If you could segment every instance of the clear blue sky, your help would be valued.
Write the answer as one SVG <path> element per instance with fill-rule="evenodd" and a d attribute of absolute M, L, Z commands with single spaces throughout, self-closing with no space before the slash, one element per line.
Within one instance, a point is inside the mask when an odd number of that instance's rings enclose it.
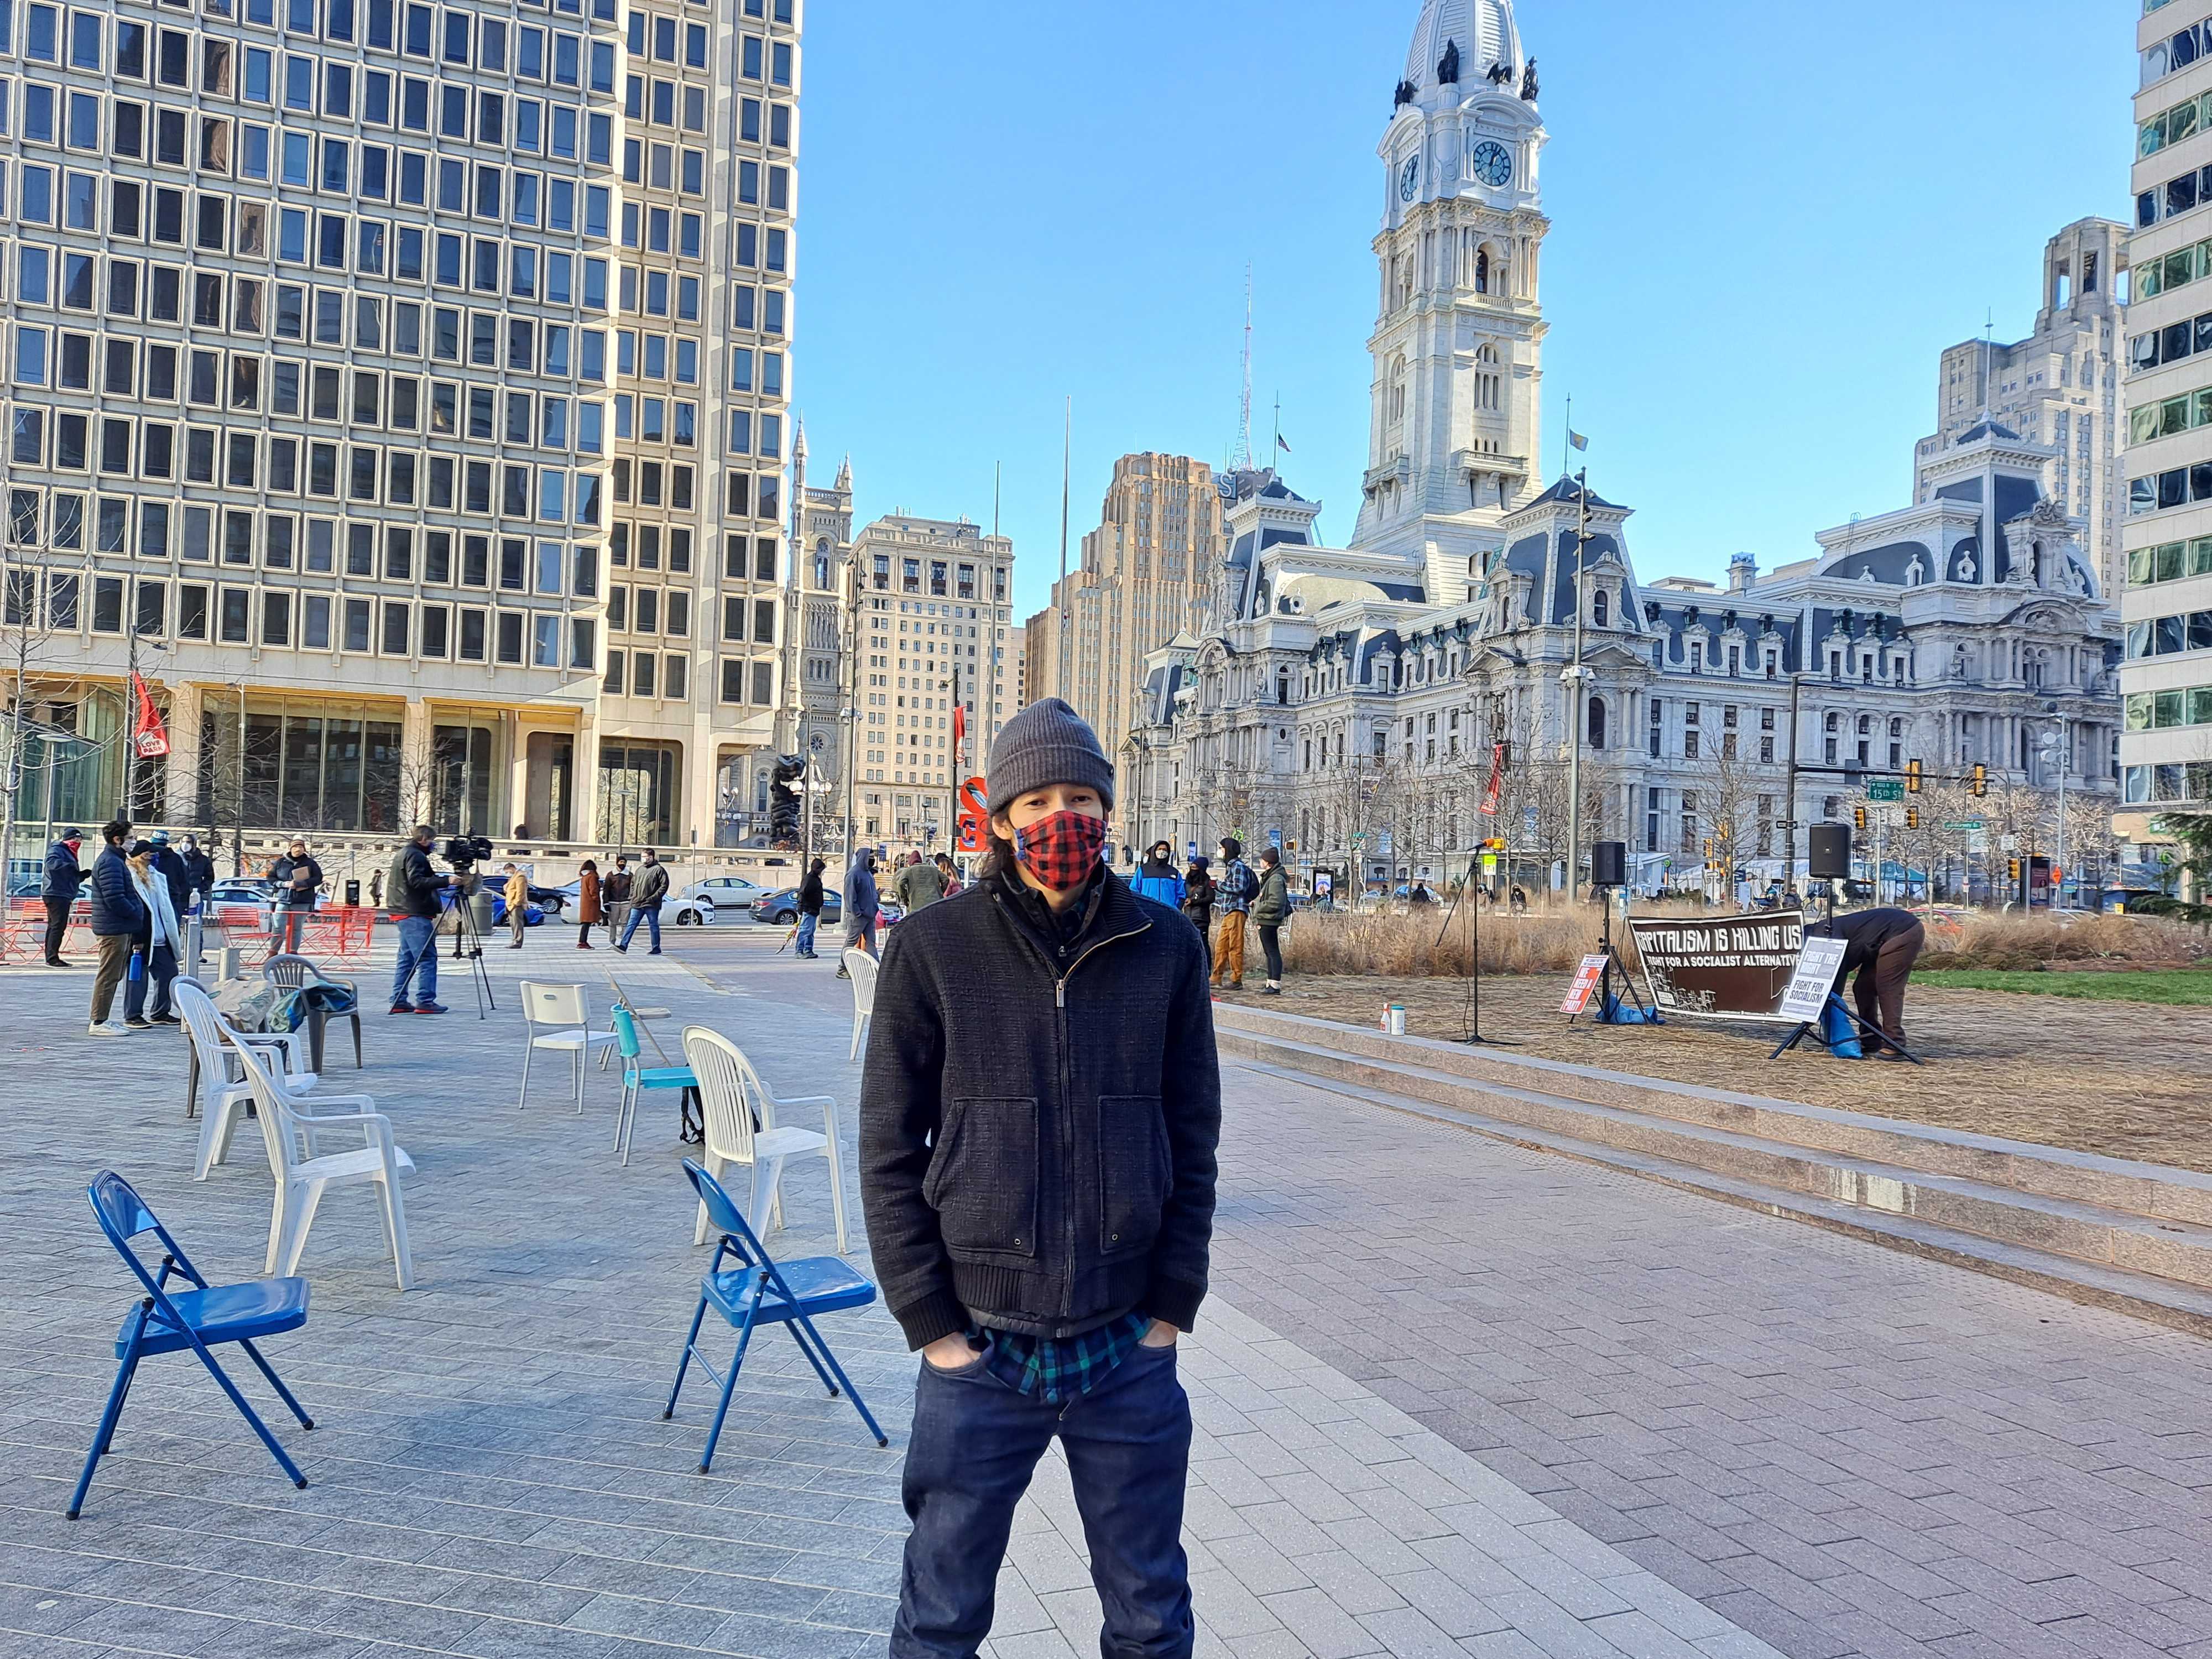
<path fill-rule="evenodd" d="M 1021 610 L 1042 605 L 1058 563 L 1062 398 L 1074 398 L 1073 543 L 1093 524 L 1115 457 L 1147 448 L 1223 459 L 1236 432 L 1245 264 L 1256 283 L 1254 441 L 1263 461 L 1279 392 L 1292 487 L 1326 503 L 1324 537 L 1349 536 L 1364 465 L 1382 165 L 1375 159 L 1419 0 L 1126 0 L 1065 5 L 1031 0 L 817 0 L 808 11 L 796 384 L 819 479 L 851 453 L 860 521 L 894 509 L 991 521 L 994 462 L 1005 463 L 1003 527 L 1016 539 Z M 1911 443 L 1933 427 L 1936 354 L 1994 320 L 2007 340 L 2032 327 L 2045 239 L 2081 216 L 2127 216 L 2136 0 L 1864 0 L 1851 7 L 1725 0 L 1522 0 L 1523 44 L 1540 58 L 1546 149 L 1544 473 L 1555 474 L 1569 394 L 1597 489 L 1638 509 L 1628 532 L 1640 575 L 1718 574 L 1740 549 L 1769 566 L 1812 553 L 1814 531 L 1909 501 Z"/>

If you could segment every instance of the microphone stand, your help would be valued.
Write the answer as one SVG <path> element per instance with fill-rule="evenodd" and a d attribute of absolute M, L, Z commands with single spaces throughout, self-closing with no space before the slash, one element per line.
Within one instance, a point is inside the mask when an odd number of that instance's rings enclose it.
<path fill-rule="evenodd" d="M 1483 1036 L 1480 1030 L 1480 904 L 1479 897 L 1471 908 L 1472 927 L 1466 1036 L 1461 1040 L 1465 1046 L 1520 1046 L 1510 1040 Z M 1433 948 L 1440 948 L 1459 907 L 1476 882 L 1472 869 L 1455 896 Z"/>

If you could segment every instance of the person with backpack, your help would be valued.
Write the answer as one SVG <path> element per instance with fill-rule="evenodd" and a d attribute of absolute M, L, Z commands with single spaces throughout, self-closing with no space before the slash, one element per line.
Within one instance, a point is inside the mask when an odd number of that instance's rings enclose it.
<path fill-rule="evenodd" d="M 1217 884 L 1210 872 L 1210 860 L 1203 855 L 1193 855 L 1184 876 L 1184 897 L 1180 908 L 1199 933 L 1210 975 L 1212 963 L 1212 932 L 1213 907 L 1217 897 Z"/>
<path fill-rule="evenodd" d="M 1188 1560 L 1181 1540 L 1193 1425 L 1175 1348 L 1206 1294 L 1220 1125 L 1219 1073 L 1200 945 L 1103 864 L 1114 769 L 1090 728 L 1063 701 L 1047 698 L 1006 722 L 987 769 L 990 848 L 974 891 L 909 915 L 886 941 L 861 1091 L 859 1163 L 872 1254 L 885 1304 L 921 1359 L 901 1496 L 911 1522 L 889 1659 L 971 1659 L 989 1632 L 995 1587 L 1018 1504 L 1051 1442 L 1062 1442 L 1104 1619 L 1098 1651 L 1118 1659 L 1190 1659 L 1195 1638 Z"/>
<path fill-rule="evenodd" d="M 1216 936 L 1211 982 L 1218 988 L 1226 979 L 1229 988 L 1242 990 L 1245 968 L 1246 942 L 1245 924 L 1258 884 L 1249 866 L 1243 860 L 1241 840 L 1233 836 L 1224 836 L 1219 843 L 1224 868 L 1217 884 L 1216 903 L 1220 914 Z"/>
<path fill-rule="evenodd" d="M 88 1036 L 118 1036 L 129 1035 L 129 1027 L 111 1018 L 115 992 L 125 978 L 137 939 L 148 927 L 149 917 L 135 884 L 125 850 L 133 826 L 120 817 L 102 827 L 103 847 L 91 872 L 91 923 L 100 954 L 92 992 Z"/>
<path fill-rule="evenodd" d="M 823 875 L 827 865 L 824 858 L 814 858 L 800 884 L 796 900 L 798 916 L 794 942 L 794 956 L 799 960 L 819 960 L 814 946 L 821 914 L 826 897 Z"/>
<path fill-rule="evenodd" d="M 1152 845 L 1131 884 L 1134 892 L 1181 911 L 1185 900 L 1186 883 L 1174 867 L 1172 845 L 1163 840 Z"/>
<path fill-rule="evenodd" d="M 1279 933 L 1290 916 L 1287 872 L 1283 867 L 1279 851 L 1271 845 L 1261 853 L 1261 871 L 1251 914 L 1257 929 L 1267 975 L 1261 994 L 1278 997 L 1281 993 L 1282 963 Z"/>

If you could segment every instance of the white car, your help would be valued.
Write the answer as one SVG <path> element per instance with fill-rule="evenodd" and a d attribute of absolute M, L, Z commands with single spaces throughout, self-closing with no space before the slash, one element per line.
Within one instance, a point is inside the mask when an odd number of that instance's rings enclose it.
<path fill-rule="evenodd" d="M 720 915 L 750 915 L 753 902 L 767 890 L 743 878 L 724 875 L 690 885 L 675 896 L 668 907 L 668 915 L 674 926 L 702 926 L 714 923 Z"/>

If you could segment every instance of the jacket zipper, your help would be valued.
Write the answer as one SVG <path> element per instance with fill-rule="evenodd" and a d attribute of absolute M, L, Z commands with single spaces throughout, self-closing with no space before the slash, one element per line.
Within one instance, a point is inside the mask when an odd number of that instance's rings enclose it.
<path fill-rule="evenodd" d="M 1148 921 L 1128 932 L 1094 942 L 1077 957 L 1055 979 L 1056 1029 L 1062 1109 L 1060 1114 L 1063 1146 L 1063 1168 L 1073 1171 L 1076 1158 L 1072 1111 L 1067 1108 L 1072 1097 L 1072 1058 L 1067 1034 L 1066 987 L 1071 975 L 1091 955 L 1107 945 L 1136 937 L 1152 927 Z M 1069 1251 L 1071 1267 L 1064 1280 L 1062 1318 L 1072 1317 L 1076 1215 L 1073 1203 L 1067 1207 L 1070 1222 Z"/>

